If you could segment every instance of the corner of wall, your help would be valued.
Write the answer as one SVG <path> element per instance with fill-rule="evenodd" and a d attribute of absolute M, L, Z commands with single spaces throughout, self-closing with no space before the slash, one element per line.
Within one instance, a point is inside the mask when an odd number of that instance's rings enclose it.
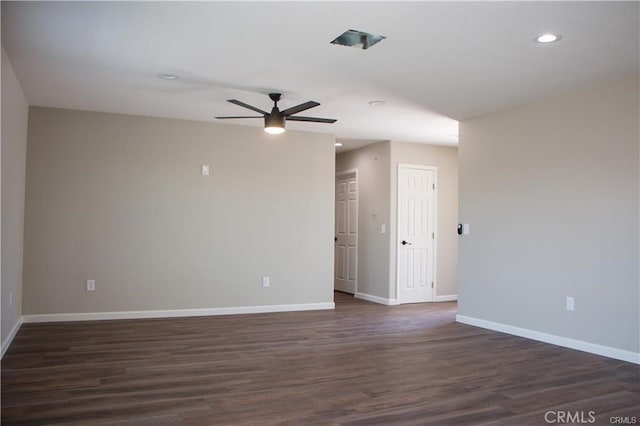
<path fill-rule="evenodd" d="M 1 52 L 1 112 L 0 116 L 1 126 L 1 173 L 0 184 L 2 188 L 0 200 L 1 236 L 0 297 L 2 316 L 1 323 L 2 353 L 4 353 L 20 326 L 22 314 L 22 292 L 25 194 L 26 172 L 26 150 L 29 107 L 10 60 L 3 46 Z"/>
<path fill-rule="evenodd" d="M 23 323 L 23 317 L 21 316 L 17 322 L 13 326 L 8 334 L 2 341 L 0 351 L 0 359 L 2 359 L 10 346 Z"/>

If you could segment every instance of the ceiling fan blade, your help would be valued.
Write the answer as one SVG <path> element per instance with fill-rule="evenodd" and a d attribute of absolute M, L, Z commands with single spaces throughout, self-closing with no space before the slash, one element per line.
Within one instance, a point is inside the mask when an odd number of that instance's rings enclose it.
<path fill-rule="evenodd" d="M 222 117 L 215 117 L 213 118 L 220 119 L 236 119 L 255 118 L 264 118 L 264 116 L 226 116 Z"/>
<path fill-rule="evenodd" d="M 293 116 L 290 116 L 286 117 L 287 122 L 288 121 L 303 121 L 308 122 L 327 123 L 334 123 L 338 120 L 336 119 L 320 118 L 315 117 Z"/>
<path fill-rule="evenodd" d="M 318 102 L 313 101 L 310 101 L 303 103 L 293 107 L 281 111 L 281 115 L 282 114 L 286 117 L 320 105 Z"/>
<path fill-rule="evenodd" d="M 236 105 L 241 106 L 260 113 L 263 114 L 268 114 L 268 113 L 258 108 L 245 103 L 234 99 L 229 100 L 227 101 Z"/>

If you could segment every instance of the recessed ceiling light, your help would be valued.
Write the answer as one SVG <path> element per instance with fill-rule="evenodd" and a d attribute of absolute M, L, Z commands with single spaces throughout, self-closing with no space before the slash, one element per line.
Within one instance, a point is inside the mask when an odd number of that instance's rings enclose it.
<path fill-rule="evenodd" d="M 561 36 L 557 34 L 546 33 L 536 37 L 535 41 L 539 43 L 551 43 L 557 41 L 561 38 Z"/>
<path fill-rule="evenodd" d="M 382 100 L 374 100 L 369 102 L 369 105 L 374 107 L 378 106 L 382 106 L 386 104 L 386 101 Z"/>
<path fill-rule="evenodd" d="M 160 74 L 159 73 L 158 77 L 165 80 L 175 80 L 179 78 L 179 76 L 174 74 L 164 73 Z"/>
<path fill-rule="evenodd" d="M 337 147 L 339 147 L 343 146 L 343 144 L 339 142 L 337 142 L 333 144 Z"/>

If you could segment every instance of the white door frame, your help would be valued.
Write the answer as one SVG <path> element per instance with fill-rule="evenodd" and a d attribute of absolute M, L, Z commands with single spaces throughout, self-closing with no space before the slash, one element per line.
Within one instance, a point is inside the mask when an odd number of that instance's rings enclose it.
<path fill-rule="evenodd" d="M 359 220 L 359 208 L 360 188 L 359 179 L 358 168 L 349 169 L 335 173 L 334 184 L 334 192 L 335 190 L 335 178 L 347 175 L 354 174 L 356 182 L 357 187 L 356 200 L 356 227 L 357 231 L 356 242 L 356 271 L 355 275 L 354 296 L 358 293 L 357 289 L 358 285 L 359 267 L 359 239 L 360 235 Z M 335 234 L 334 236 L 334 253 L 335 251 Z M 335 279 L 335 264 L 334 266 L 334 281 Z M 335 215 L 335 205 L 334 207 L 334 217 Z M 335 224 L 334 226 L 334 235 L 335 233 Z M 335 261 L 335 255 L 334 257 L 334 263 Z M 335 290 L 335 283 L 334 288 Z M 335 216 L 334 219 L 335 222 Z"/>
<path fill-rule="evenodd" d="M 437 177 L 437 167 L 405 163 L 398 163 L 396 174 L 396 236 L 395 240 L 396 254 L 396 298 L 399 304 L 403 304 L 400 295 L 400 251 L 399 246 L 400 224 L 400 181 L 399 176 L 401 168 L 409 168 L 433 171 L 434 177 L 434 201 L 433 205 L 434 213 L 434 231 L 433 270 L 433 279 L 432 300 L 435 301 L 437 292 L 437 243 L 438 233 L 437 197 L 438 186 Z"/>

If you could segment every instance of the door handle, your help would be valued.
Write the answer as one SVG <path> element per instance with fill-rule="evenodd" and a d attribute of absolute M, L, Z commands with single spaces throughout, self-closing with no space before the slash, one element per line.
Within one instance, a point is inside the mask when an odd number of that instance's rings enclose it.
<path fill-rule="evenodd" d="M 334 241 L 337 242 L 338 238 L 336 237 L 334 237 Z"/>
<path fill-rule="evenodd" d="M 411 245 L 413 244 L 404 240 L 403 239 L 401 243 L 404 247 L 404 245 Z"/>

